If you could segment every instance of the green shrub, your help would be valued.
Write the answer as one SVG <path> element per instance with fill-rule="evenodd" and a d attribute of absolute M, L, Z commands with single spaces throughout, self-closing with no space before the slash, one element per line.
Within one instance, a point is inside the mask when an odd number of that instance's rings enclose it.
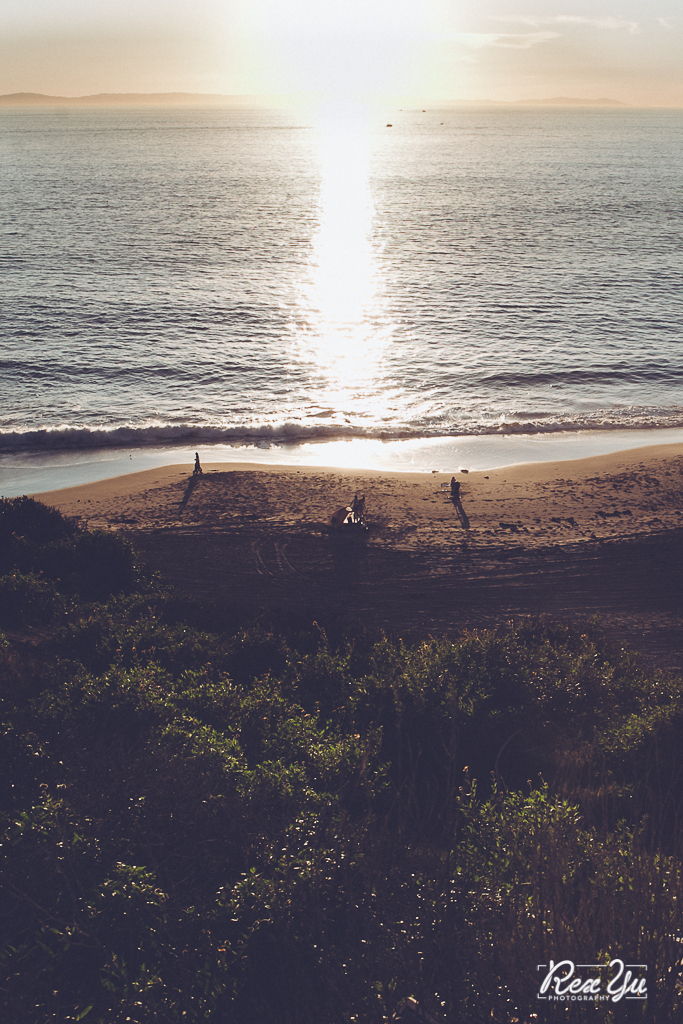
<path fill-rule="evenodd" d="M 546 620 L 526 621 L 511 629 L 409 644 L 367 634 L 333 642 L 314 624 L 283 635 L 260 621 L 219 636 L 206 628 L 224 617 L 152 589 L 136 594 L 135 558 L 119 537 L 70 531 L 35 503 L 23 506 L 30 530 L 8 511 L 14 555 L 44 572 L 42 577 L 15 570 L 0 582 L 0 612 L 8 624 L 59 626 L 0 645 L 0 698 L 2 702 L 0 805 L 0 1002 L 4 1019 L 23 1024 L 86 1020 L 140 1024 L 192 1021 L 288 1024 L 384 1024 L 411 995 L 438 1021 L 505 1024 L 538 1015 L 536 964 L 569 957 L 583 964 L 617 956 L 648 965 L 648 1005 L 590 1007 L 595 1021 L 639 1020 L 675 1024 L 683 1013 L 678 967 L 683 900 L 680 864 L 683 713 L 680 680 L 645 673 L 632 657 L 611 649 L 594 625 L 580 629 Z M 585 1020 L 586 1006 L 567 1006 L 549 1015 L 570 1022 Z M 101 603 L 66 603 L 64 593 Z M 550 782 L 529 787 L 541 772 Z"/>
<path fill-rule="evenodd" d="M 4 499 L 0 502 L 0 570 L 44 575 L 58 583 L 61 591 L 89 600 L 102 600 L 113 594 L 131 591 L 139 580 L 133 548 L 127 540 L 116 533 L 104 531 L 89 532 L 78 528 L 56 510 L 43 505 L 33 499 L 32 498 Z"/>
<path fill-rule="evenodd" d="M 127 540 L 116 533 L 103 531 L 81 531 L 70 538 L 47 545 L 34 553 L 33 559 L 45 574 L 60 581 L 61 588 L 86 600 L 102 600 L 114 594 L 131 591 L 137 582 L 136 562 L 133 548 Z"/>
<path fill-rule="evenodd" d="M 16 573 L 0 577 L 0 626 L 37 626 L 50 625 L 64 616 L 66 608 L 66 602 L 63 596 L 58 593 L 54 583 L 31 574 L 25 575 Z"/>
<path fill-rule="evenodd" d="M 42 545 L 60 540 L 72 535 L 76 529 L 75 525 L 57 510 L 28 497 L 24 496 L 16 499 L 0 499 L 0 550 L 5 558 L 14 538 L 18 538 L 35 545 Z"/>

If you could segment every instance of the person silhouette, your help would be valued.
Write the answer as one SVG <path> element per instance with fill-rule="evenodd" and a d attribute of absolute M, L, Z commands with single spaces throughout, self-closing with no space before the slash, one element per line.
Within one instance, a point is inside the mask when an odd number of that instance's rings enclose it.
<path fill-rule="evenodd" d="M 201 475 L 203 472 L 200 463 L 199 453 L 197 451 L 195 454 L 194 472 L 193 475 Z"/>

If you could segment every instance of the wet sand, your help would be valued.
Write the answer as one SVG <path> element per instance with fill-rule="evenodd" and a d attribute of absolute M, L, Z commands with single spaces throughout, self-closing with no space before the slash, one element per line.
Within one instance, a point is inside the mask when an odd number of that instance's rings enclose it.
<path fill-rule="evenodd" d="M 205 465 L 203 475 L 193 480 L 190 466 L 167 467 L 35 496 L 92 527 L 125 531 L 146 562 L 181 591 L 222 600 L 241 608 L 291 611 L 346 629 L 375 625 L 406 636 L 459 634 L 463 629 L 494 626 L 521 615 L 542 613 L 583 618 L 599 614 L 608 633 L 617 641 L 629 644 L 653 664 L 683 670 L 683 444 L 638 449 L 569 462 L 530 464 L 484 472 L 453 473 L 460 483 L 461 509 L 450 500 L 449 473 L 419 474 L 235 464 Z M 365 494 L 368 534 L 330 530 L 329 517 L 357 494 Z"/>

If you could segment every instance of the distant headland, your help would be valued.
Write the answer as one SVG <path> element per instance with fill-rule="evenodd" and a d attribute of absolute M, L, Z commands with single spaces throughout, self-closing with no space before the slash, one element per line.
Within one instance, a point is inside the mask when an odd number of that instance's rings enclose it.
<path fill-rule="evenodd" d="M 53 96 L 29 92 L 0 95 L 0 105 L 7 106 L 237 106 L 268 106 L 276 102 L 276 98 L 271 96 L 245 95 L 200 94 L 179 92 L 165 93 L 104 93 L 82 96 Z"/>
<path fill-rule="evenodd" d="M 0 106 L 115 106 L 204 106 L 267 107 L 310 100 L 312 96 L 236 95 L 211 94 L 180 92 L 156 93 L 103 93 L 81 96 L 53 96 L 29 91 L 0 95 Z M 609 98 L 561 97 L 526 99 L 509 101 L 488 99 L 480 100 L 453 99 L 447 100 L 419 101 L 419 105 L 428 105 L 433 108 L 441 108 L 451 106 L 554 106 L 577 107 L 627 107 L 625 102 Z M 391 103 L 391 98 L 385 101 Z"/>
<path fill-rule="evenodd" d="M 528 99 L 513 101 L 517 105 L 571 106 L 629 106 L 621 101 L 609 98 L 600 98 L 590 99 L 570 97 L 554 97 L 543 99 Z"/>

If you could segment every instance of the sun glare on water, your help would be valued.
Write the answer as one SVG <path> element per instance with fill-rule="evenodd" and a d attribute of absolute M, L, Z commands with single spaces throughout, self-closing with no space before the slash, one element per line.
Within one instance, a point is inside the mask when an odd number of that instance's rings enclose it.
<path fill-rule="evenodd" d="M 319 381 L 319 391 L 315 397 L 319 405 L 332 411 L 377 415 L 384 400 L 378 387 L 383 353 L 389 341 L 390 329 L 383 316 L 377 255 L 373 243 L 374 212 L 370 184 L 370 128 L 364 108 L 353 104 L 335 104 L 322 112 L 319 129 L 320 185 L 317 228 L 307 277 L 300 287 L 300 319 L 296 327 L 296 346 L 298 359 L 311 364 Z"/>

